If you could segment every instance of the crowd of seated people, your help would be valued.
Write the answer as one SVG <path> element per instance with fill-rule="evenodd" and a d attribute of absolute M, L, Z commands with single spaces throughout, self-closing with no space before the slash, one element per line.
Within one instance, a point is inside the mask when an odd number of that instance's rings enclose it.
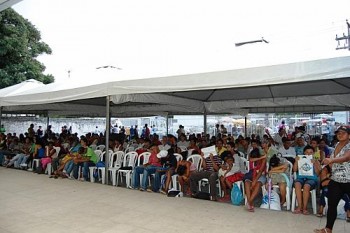
<path fill-rule="evenodd" d="M 328 146 L 326 138 L 312 138 L 300 128 L 290 137 L 282 127 L 273 138 L 268 131 L 261 139 L 255 135 L 248 137 L 239 136 L 235 137 L 219 133 L 214 136 L 198 134 L 187 135 L 179 131 L 177 137 L 173 135 L 166 135 L 160 139 L 158 135 L 146 133 L 142 137 L 126 135 L 121 132 L 111 134 L 107 149 L 112 153 L 120 151 L 125 152 L 129 150 L 136 151 L 139 156 L 145 152 L 151 152 L 147 163 L 141 164 L 133 168 L 131 180 L 131 188 L 150 192 L 167 194 L 173 184 L 172 176 L 177 175 L 177 180 L 179 184 L 179 191 L 185 196 L 193 197 L 200 192 L 200 181 L 207 180 L 208 186 L 207 190 L 211 201 L 230 202 L 230 194 L 234 183 L 241 181 L 243 186 L 246 209 L 253 212 L 261 195 L 262 187 L 267 185 L 267 180 L 271 179 L 271 184 L 279 187 L 281 209 L 286 209 L 286 188 L 292 180 L 298 205 L 293 214 L 309 214 L 308 205 L 311 190 L 316 189 L 320 190 L 320 204 L 318 216 L 323 216 L 323 211 L 325 204 L 324 198 L 327 192 L 327 179 L 330 175 L 330 170 L 321 166 L 322 160 L 331 156 L 332 148 Z M 89 133 L 81 137 L 66 130 L 62 130 L 61 134 L 55 134 L 49 129 L 40 135 L 30 126 L 27 132 L 18 136 L 14 134 L 0 134 L 0 161 L 2 166 L 11 167 L 40 173 L 44 173 L 51 163 L 52 174 L 49 178 L 66 178 L 87 181 L 91 179 L 89 168 L 96 165 L 99 160 L 105 161 L 104 157 L 99 157 L 95 152 L 99 145 L 105 145 L 105 138 L 103 134 Z M 300 155 L 312 155 L 313 172 L 312 176 L 306 177 L 298 174 Z M 214 145 L 216 153 L 205 155 L 201 149 Z M 350 222 L 350 206 L 349 197 L 344 197 L 347 216 Z M 199 155 L 200 163 L 196 164 L 194 160 L 188 159 L 192 155 Z M 288 173 L 295 172 L 295 179 L 287 181 Z M 39 160 L 38 168 L 34 166 L 34 160 Z M 221 193 L 218 193 L 218 184 L 221 188 Z"/>

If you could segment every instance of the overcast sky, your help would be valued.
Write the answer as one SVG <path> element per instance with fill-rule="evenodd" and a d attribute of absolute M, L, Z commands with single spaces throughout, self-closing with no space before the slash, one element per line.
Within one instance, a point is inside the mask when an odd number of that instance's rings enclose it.
<path fill-rule="evenodd" d="M 289 1 L 267 0 L 248 0 L 244 1 L 222 0 L 97 0 L 24 0 L 13 7 L 14 9 L 34 24 L 41 33 L 43 40 L 54 50 L 52 55 L 39 57 L 47 68 L 46 72 L 54 75 L 57 82 L 67 78 L 69 69 L 71 72 L 71 79 L 82 81 L 86 73 L 97 74 L 96 67 L 110 65 L 122 68 L 122 70 L 107 71 L 118 75 L 129 74 L 156 74 L 160 75 L 193 73 L 292 62 L 330 57 L 350 55 L 350 51 L 334 49 L 338 46 L 334 37 L 347 31 L 345 20 L 350 17 L 350 0 L 331 1 L 325 0 L 299 0 Z M 235 43 L 245 41 L 261 39 L 263 36 L 269 43 L 259 43 L 235 47 Z"/>

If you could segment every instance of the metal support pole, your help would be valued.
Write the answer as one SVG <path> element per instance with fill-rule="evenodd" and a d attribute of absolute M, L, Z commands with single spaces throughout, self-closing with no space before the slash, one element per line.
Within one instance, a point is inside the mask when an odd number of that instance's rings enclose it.
<path fill-rule="evenodd" d="M 205 110 L 203 117 L 204 117 L 204 123 L 203 121 L 204 125 L 204 137 L 206 137 L 207 131 L 207 114 Z"/>
<path fill-rule="evenodd" d="M 2 109 L 3 107 L 1 105 L 0 110 L 0 128 L 2 124 Z"/>
<path fill-rule="evenodd" d="M 50 120 L 49 113 L 48 110 L 46 115 L 47 117 L 47 129 L 50 124 Z"/>
<path fill-rule="evenodd" d="M 245 137 L 247 137 L 247 116 L 245 116 L 245 118 L 243 119 L 245 119 L 244 123 L 245 133 Z"/>
<path fill-rule="evenodd" d="M 170 134 L 169 133 L 169 116 L 167 113 L 166 118 L 166 135 Z"/>
<path fill-rule="evenodd" d="M 106 99 L 106 122 L 105 139 L 105 152 L 106 150 L 105 157 L 105 184 L 109 185 L 108 184 L 109 176 L 108 178 L 109 170 L 108 172 L 109 164 L 109 144 L 110 126 L 110 96 L 107 96 Z"/>

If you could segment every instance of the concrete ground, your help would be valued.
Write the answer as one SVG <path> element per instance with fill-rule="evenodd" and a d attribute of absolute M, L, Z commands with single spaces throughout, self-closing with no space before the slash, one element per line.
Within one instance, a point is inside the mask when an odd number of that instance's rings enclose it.
<path fill-rule="evenodd" d="M 326 219 L 313 216 L 295 215 L 290 212 L 283 211 L 281 212 L 265 210 L 256 208 L 255 213 L 247 212 L 243 206 L 238 207 L 230 204 L 185 198 L 171 198 L 160 194 L 143 192 L 93 183 L 62 179 L 49 179 L 47 175 L 38 175 L 30 172 L 0 167 L 0 233 L 28 233 L 32 232 L 41 233 L 54 233 L 58 232 L 73 233 L 80 233 L 149 232 L 239 232 L 252 232 L 256 233 L 263 232 L 290 233 L 299 232 L 312 233 L 314 228 L 324 227 Z M 337 220 L 335 225 L 334 232 L 345 233 L 350 233 L 350 224 L 342 220 Z"/>

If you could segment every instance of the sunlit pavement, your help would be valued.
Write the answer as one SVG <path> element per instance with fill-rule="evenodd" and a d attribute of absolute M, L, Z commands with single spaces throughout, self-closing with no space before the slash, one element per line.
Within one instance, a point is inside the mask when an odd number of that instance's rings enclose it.
<path fill-rule="evenodd" d="M 0 167 L 0 233 L 14 232 L 23 233 L 37 232 L 50 233 L 59 232 L 72 233 L 79 232 L 83 233 L 142 232 L 248 232 L 256 233 L 263 232 L 289 233 L 300 232 L 313 232 L 313 228 L 324 227 L 326 219 L 313 216 L 295 215 L 290 212 L 269 211 L 256 208 L 254 213 L 247 212 L 243 206 L 239 207 L 224 203 L 220 203 L 189 198 L 170 198 L 161 194 L 142 192 L 119 187 L 113 187 L 108 185 L 64 179 L 51 179 L 46 175 L 38 175 L 30 172 Z M 338 219 L 333 232 L 350 232 L 350 223 Z"/>

